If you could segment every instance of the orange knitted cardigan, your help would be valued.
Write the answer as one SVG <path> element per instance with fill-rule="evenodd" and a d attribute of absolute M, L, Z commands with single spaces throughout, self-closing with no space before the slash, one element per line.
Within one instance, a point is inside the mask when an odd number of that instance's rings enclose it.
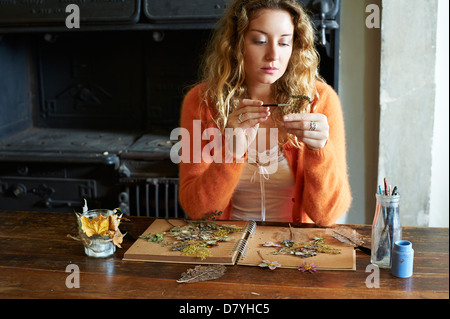
<path fill-rule="evenodd" d="M 304 146 L 298 149 L 287 143 L 283 147 L 286 157 L 295 177 L 295 195 L 293 199 L 292 222 L 314 223 L 321 226 L 327 226 L 332 224 L 347 212 L 350 206 L 352 199 L 347 170 L 344 122 L 340 101 L 335 91 L 327 84 L 317 81 L 316 86 L 320 97 L 315 102 L 315 112 L 321 113 L 327 116 L 329 127 L 329 138 L 325 146 L 320 150 L 311 150 Z M 207 162 L 193 163 L 193 127 L 194 120 L 201 120 L 201 133 L 206 128 L 215 126 L 212 115 L 214 111 L 202 104 L 201 93 L 203 85 L 199 84 L 190 90 L 184 98 L 181 114 L 181 127 L 190 132 L 190 153 L 191 159 L 189 163 L 181 162 L 179 166 L 180 185 L 179 190 L 179 200 L 183 209 L 190 218 L 195 219 L 203 218 L 206 214 L 216 211 L 223 211 L 220 219 L 227 220 L 231 219 L 233 193 L 240 179 L 243 167 L 243 163 L 225 163 Z M 201 150 L 211 141 L 202 139 L 201 144 Z"/>

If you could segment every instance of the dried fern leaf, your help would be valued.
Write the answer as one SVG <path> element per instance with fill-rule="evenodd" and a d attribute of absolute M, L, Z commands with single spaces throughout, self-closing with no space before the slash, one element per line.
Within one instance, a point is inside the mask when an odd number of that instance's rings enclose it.
<path fill-rule="evenodd" d="M 217 279 L 223 276 L 226 271 L 226 267 L 224 265 L 220 265 L 202 266 L 199 265 L 194 268 L 189 269 L 185 272 L 184 272 L 179 280 L 176 281 L 179 283 L 192 283 L 196 282 L 212 280 Z"/>
<path fill-rule="evenodd" d="M 339 226 L 337 227 L 329 228 L 326 230 L 326 234 L 329 235 L 342 242 L 353 246 L 363 246 L 361 245 L 364 244 L 363 238 L 362 240 L 362 235 L 357 232 L 353 229 L 346 226 Z"/>

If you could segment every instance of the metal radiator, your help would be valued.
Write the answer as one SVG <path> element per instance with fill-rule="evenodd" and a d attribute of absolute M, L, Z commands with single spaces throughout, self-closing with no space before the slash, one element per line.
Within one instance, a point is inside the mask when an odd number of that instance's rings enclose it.
<path fill-rule="evenodd" d="M 125 214 L 136 216 L 164 217 L 169 218 L 186 218 L 187 216 L 178 204 L 178 178 L 149 178 L 144 180 L 126 185 L 126 191 L 121 193 L 119 196 L 120 207 Z"/>

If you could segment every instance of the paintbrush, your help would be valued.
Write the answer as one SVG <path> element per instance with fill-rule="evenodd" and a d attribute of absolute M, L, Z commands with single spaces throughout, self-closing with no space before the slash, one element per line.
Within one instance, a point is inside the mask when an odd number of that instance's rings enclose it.
<path fill-rule="evenodd" d="M 263 104 L 262 107 L 285 107 L 291 105 L 289 104 Z"/>

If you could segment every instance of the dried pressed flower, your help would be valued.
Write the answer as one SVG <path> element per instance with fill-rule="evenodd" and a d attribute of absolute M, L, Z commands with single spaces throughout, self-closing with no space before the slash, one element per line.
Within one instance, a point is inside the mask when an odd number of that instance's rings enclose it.
<path fill-rule="evenodd" d="M 281 242 L 281 244 L 287 247 L 293 247 L 294 245 L 294 241 L 292 240 L 285 240 Z"/>
<path fill-rule="evenodd" d="M 262 263 L 259 264 L 259 267 L 267 267 L 271 270 L 273 270 L 279 267 L 281 267 L 281 263 L 280 265 L 277 261 L 273 261 L 263 260 Z"/>
<path fill-rule="evenodd" d="M 298 269 L 299 270 L 303 272 L 307 272 L 305 271 L 312 273 L 317 272 L 317 268 L 316 270 L 317 264 L 313 263 L 310 264 L 306 262 L 304 262 L 302 266 L 301 264 Z"/>
<path fill-rule="evenodd" d="M 295 255 L 304 258 L 313 257 L 317 255 L 317 253 L 316 251 L 312 249 L 300 248 L 300 250 L 296 251 L 295 250 Z"/>
<path fill-rule="evenodd" d="M 263 243 L 263 246 L 266 247 L 281 247 L 281 245 L 277 243 L 271 242 L 267 242 Z"/>
<path fill-rule="evenodd" d="M 201 258 L 201 260 L 203 260 L 207 258 L 212 256 L 211 252 L 205 247 L 200 243 L 192 243 L 194 244 L 189 244 L 184 248 L 181 251 L 182 255 L 194 255 Z"/>
<path fill-rule="evenodd" d="M 259 267 L 267 267 L 271 270 L 273 270 L 277 268 L 277 267 L 281 267 L 281 263 L 280 265 L 277 261 L 271 261 L 264 259 L 260 251 L 258 250 L 257 252 L 260 257 L 261 257 L 262 261 L 263 262 L 259 264 Z"/>
<path fill-rule="evenodd" d="M 163 234 L 145 234 L 147 235 L 142 235 L 138 237 L 144 239 L 145 239 L 149 242 L 159 243 L 163 241 Z"/>

